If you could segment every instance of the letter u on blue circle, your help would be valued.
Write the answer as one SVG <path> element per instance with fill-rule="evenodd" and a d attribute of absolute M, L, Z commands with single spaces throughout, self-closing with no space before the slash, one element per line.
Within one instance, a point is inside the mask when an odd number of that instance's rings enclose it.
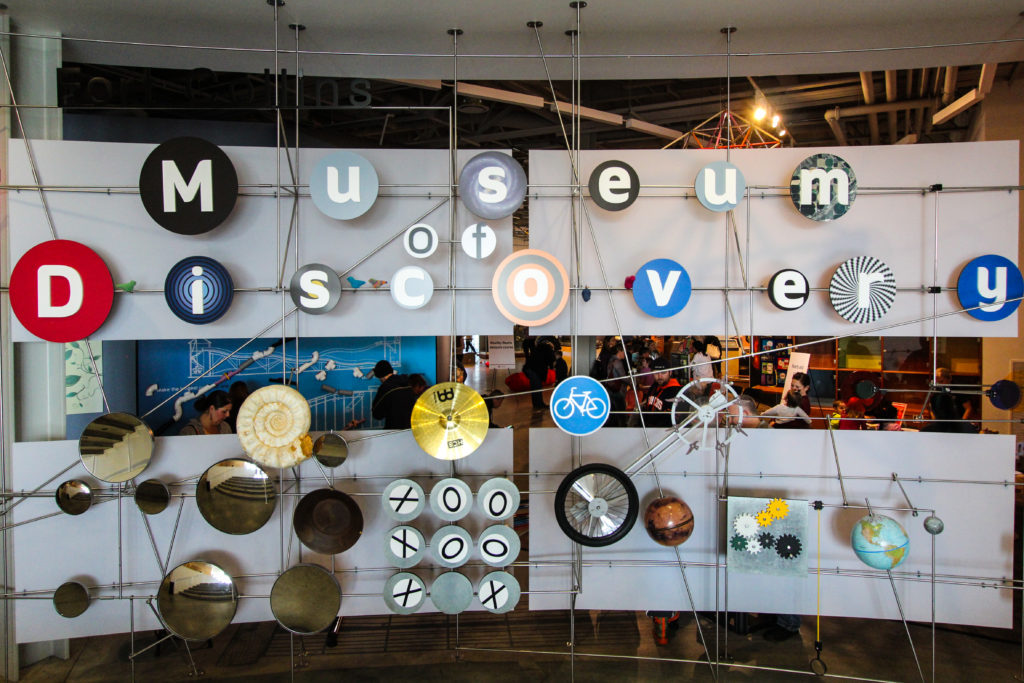
<path fill-rule="evenodd" d="M 634 300 L 638 307 L 650 316 L 662 318 L 669 317 L 678 313 L 686 306 L 691 295 L 691 283 L 689 275 L 683 266 L 670 259 L 656 259 L 646 263 L 637 271 L 633 289 Z"/>
<path fill-rule="evenodd" d="M 698 199 L 703 206 L 712 211 L 719 212 L 725 212 L 736 208 L 743 197 L 746 189 L 744 177 L 738 168 L 730 163 L 718 161 L 708 164 L 698 172 L 695 182 L 695 192 Z"/>
<path fill-rule="evenodd" d="M 572 376 L 559 383 L 554 390 L 550 399 L 550 411 L 555 424 L 563 431 L 574 436 L 583 436 L 597 431 L 606 421 L 610 413 L 610 401 L 608 393 L 604 385 L 588 376 Z"/>
<path fill-rule="evenodd" d="M 965 265 L 958 278 L 957 291 L 959 302 L 969 315 L 984 321 L 996 321 L 1004 319 L 1015 312 L 1020 304 L 1020 297 L 1024 295 L 1024 279 L 1018 267 L 1010 260 L 1002 256 L 989 254 L 974 259 Z"/>

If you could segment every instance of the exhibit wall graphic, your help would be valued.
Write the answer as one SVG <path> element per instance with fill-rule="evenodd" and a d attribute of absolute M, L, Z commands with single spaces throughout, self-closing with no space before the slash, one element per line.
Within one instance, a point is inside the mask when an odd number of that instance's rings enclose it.
<path fill-rule="evenodd" d="M 731 150 L 731 165 L 741 173 L 747 190 L 732 213 L 738 232 L 732 235 L 727 215 L 708 208 L 694 192 L 694 181 L 705 168 L 721 162 L 724 152 L 712 150 L 580 151 L 580 179 L 585 187 L 612 159 L 628 165 L 638 176 L 639 196 L 625 208 L 610 210 L 592 197 L 597 184 L 590 182 L 590 196 L 584 199 L 579 239 L 580 285 L 596 288 L 590 302 L 579 301 L 577 335 L 614 334 L 609 297 L 596 289 L 609 286 L 623 332 L 657 334 L 845 335 L 885 326 L 884 336 L 1017 336 L 1016 314 L 986 323 L 967 314 L 943 315 L 961 309 L 957 293 L 958 276 L 971 259 L 991 254 L 1017 261 L 1018 197 L 1000 188 L 1017 185 L 1018 147 L 1017 141 L 877 147 L 743 149 Z M 571 181 L 571 170 L 565 153 L 539 150 L 530 152 L 530 247 L 548 252 L 564 264 L 572 262 L 572 206 L 563 186 Z M 799 190 L 791 196 L 790 187 L 803 163 L 824 154 L 839 155 L 855 173 L 856 192 L 847 192 L 845 210 L 829 212 L 830 220 L 816 220 L 797 209 Z M 891 271 L 896 294 L 882 292 L 882 283 L 870 285 L 870 306 L 844 320 L 830 302 L 829 284 L 840 265 L 859 256 L 879 260 Z M 670 288 L 666 273 L 659 280 L 667 300 L 688 284 L 689 300 L 678 312 L 663 318 L 634 300 L 638 294 L 621 289 L 624 279 L 654 259 L 672 259 L 686 272 Z M 801 272 L 810 287 L 803 305 L 774 306 L 766 286 L 783 269 Z M 823 171 L 810 200 L 823 199 L 816 188 L 829 186 L 828 204 L 835 205 L 845 187 Z M 540 334 L 569 334 L 570 311 L 530 331 Z M 608 179 L 605 194 L 631 198 L 629 178 Z M 730 287 L 731 321 L 725 330 L 723 288 Z M 730 194 L 718 178 L 718 190 L 726 199 Z M 944 288 L 938 295 L 925 292 L 932 285 Z M 981 187 L 993 188 L 982 192 L 957 190 Z M 933 328 L 932 313 L 940 315 Z"/>
<path fill-rule="evenodd" d="M 180 234 L 155 222 L 136 193 L 106 192 L 106 188 L 136 187 L 154 145 L 35 140 L 32 151 L 50 186 L 95 186 L 97 193 L 48 193 L 47 199 L 60 239 L 84 244 L 101 258 L 115 284 L 134 282 L 135 293 L 116 292 L 108 318 L 93 329 L 92 339 L 251 338 L 283 316 L 279 281 L 286 287 L 295 272 L 308 264 L 321 263 L 340 273 L 343 289 L 336 305 L 328 314 L 289 316 L 284 336 L 318 336 L 451 335 L 451 285 L 462 288 L 455 300 L 456 334 L 509 334 L 512 325 L 494 307 L 489 289 L 495 267 L 512 252 L 511 217 L 481 220 L 458 200 L 453 228 L 449 200 L 449 153 L 445 150 L 351 150 L 373 165 L 383 187 L 366 212 L 343 220 L 323 214 L 303 186 L 299 202 L 300 223 L 285 252 L 292 209 L 290 198 L 278 203 L 274 196 L 278 155 L 274 148 L 226 147 L 220 150 L 234 165 L 240 189 L 233 210 L 219 224 L 200 234 Z M 198 256 L 214 259 L 228 273 L 237 291 L 217 318 L 199 326 L 192 318 L 192 263 L 175 288 L 166 280 L 176 263 Z M 28 250 L 51 239 L 38 192 L 23 192 L 10 195 L 11 265 L 15 265 Z M 169 179 L 167 205 L 177 207 L 186 198 L 202 205 L 204 188 L 219 188 L 216 166 L 211 164 L 208 183 L 184 170 Z M 435 229 L 438 241 L 428 258 L 407 252 L 405 232 L 422 223 Z M 11 184 L 34 183 L 23 144 L 18 140 L 9 144 Z M 483 224 L 491 229 L 494 250 L 469 253 L 459 242 L 468 228 Z M 326 149 L 303 149 L 298 163 L 300 183 L 311 183 L 316 166 L 333 152 Z M 394 301 L 396 281 L 403 286 L 407 301 L 431 293 L 417 308 Z M 13 341 L 38 340 L 15 318 L 12 322 Z M 395 277 L 400 269 L 414 266 L 426 279 Z M 477 155 L 475 151 L 459 152 L 460 165 Z M 449 258 L 454 259 L 455 281 L 449 282 Z M 359 194 L 363 204 L 369 204 L 368 190 Z M 211 189 L 210 204 L 217 207 L 216 193 Z M 169 283 L 172 300 L 161 294 Z M 158 187 L 158 199 L 164 199 L 164 187 Z M 282 165 L 287 168 L 284 150 L 280 152 Z M 346 187 L 348 177 L 334 179 Z"/>
<path fill-rule="evenodd" d="M 297 201 L 276 199 L 284 150 L 212 146 L 192 137 L 159 145 L 35 141 L 33 153 L 49 184 L 93 191 L 47 194 L 61 242 L 51 241 L 39 194 L 21 191 L 10 196 L 13 341 L 139 340 L 138 411 L 143 414 L 193 380 L 199 389 L 244 364 L 264 382 L 296 380 L 305 397 L 279 387 L 263 388 L 278 417 L 298 404 L 278 449 L 300 461 L 314 431 L 360 416 L 377 385 L 354 375 L 382 357 L 434 380 L 431 335 L 510 334 L 513 323 L 530 325 L 530 333 L 623 334 L 1013 336 L 1016 332 L 1018 206 L 1016 193 L 986 188 L 1017 185 L 1017 143 L 826 149 L 735 150 L 727 163 L 714 151 L 582 152 L 580 185 L 589 189 L 574 223 L 568 159 L 562 152 L 531 152 L 529 179 L 507 153 L 459 152 L 470 173 L 452 173 L 447 150 L 302 150 Z M 884 510 L 909 506 L 891 475 L 911 481 L 913 502 L 944 517 L 947 531 L 934 538 L 904 512 L 892 513 L 907 529 L 912 547 L 894 576 L 909 619 L 928 621 L 934 586 L 938 621 L 1006 627 L 1011 617 L 1010 591 L 978 590 L 977 577 L 1011 577 L 1012 439 L 1000 436 L 856 432 L 836 435 L 836 453 L 826 432 L 733 431 L 728 449 L 692 440 L 714 432 L 723 393 L 693 412 L 705 425 L 674 441 L 655 478 L 647 466 L 617 482 L 634 508 L 671 495 L 686 501 L 681 528 L 668 513 L 635 525 L 636 508 L 619 536 L 574 554 L 570 531 L 552 504 L 577 461 L 624 468 L 661 434 L 601 427 L 607 410 L 594 389 L 566 384 L 565 421 L 582 412 L 585 423 L 561 425 L 581 438 L 578 449 L 558 430 L 531 430 L 529 609 L 713 610 L 725 600 L 732 611 L 810 613 L 815 598 L 808 573 L 822 568 L 822 614 L 893 619 L 899 616 L 885 571 L 866 569 L 850 547 L 850 531 L 864 514 L 863 499 Z M 329 474 L 307 459 L 296 477 L 260 470 L 237 491 L 218 460 L 240 457 L 245 440 L 229 436 L 158 437 L 149 477 L 172 482 L 172 508 L 153 518 L 154 541 L 126 488 L 95 483 L 75 442 L 15 444 L 14 489 L 45 488 L 62 468 L 97 492 L 94 510 L 52 516 L 15 529 L 16 592 L 48 591 L 74 580 L 101 596 L 85 619 L 63 620 L 45 599 L 17 603 L 18 640 L 117 632 L 158 626 L 142 606 L 179 562 L 214 562 L 246 596 L 266 596 L 278 571 L 308 558 L 340 577 L 343 614 L 404 613 L 430 605 L 452 615 L 468 607 L 476 584 L 479 610 L 506 608 L 478 597 L 514 587 L 506 576 L 492 577 L 485 594 L 483 567 L 437 574 L 473 556 L 498 569 L 515 557 L 516 534 L 487 516 L 461 517 L 486 479 L 510 474 L 512 441 L 509 430 L 467 432 L 487 419 L 483 400 L 464 385 L 450 384 L 423 394 L 436 404 L 413 411 L 413 432 L 359 434 L 347 459 Z M 301 538 L 297 495 L 281 495 L 249 537 L 222 531 L 200 506 L 210 492 L 266 505 L 270 482 L 341 495 L 363 515 L 350 550 L 331 555 L 310 551 L 317 539 Z M 823 511 L 787 510 L 785 540 L 770 539 L 781 562 L 761 573 L 727 572 L 730 519 L 718 497 L 727 453 L 729 495 L 791 506 L 823 501 Z M 382 490 L 398 479 L 412 479 L 425 491 L 454 472 L 441 504 L 457 501 L 454 512 L 430 500 L 431 517 L 399 521 L 382 513 Z M 97 539 L 73 567 L 41 560 L 74 536 Z M 531 248 L 513 252 L 511 214 L 527 199 Z M 145 417 L 152 427 L 193 413 L 184 397 Z M 28 498 L 14 513 L 15 523 L 53 512 L 49 496 Z M 11 142 L 11 183 L 33 183 L 24 148 Z M 236 622 L 270 619 L 268 600 L 241 600 Z M 330 418 L 326 385 L 357 394 Z M 784 377 L 781 355 L 759 363 L 764 382 Z M 821 562 L 808 553 L 818 514 L 824 516 Z M 694 585 L 692 606 L 679 583 L 680 556 Z M 573 557 L 581 558 L 583 591 L 572 597 Z M 144 467 L 128 453 L 113 483 Z M 432 563 L 407 566 L 428 540 Z M 283 338 L 300 340 L 283 361 L 275 345 Z M 608 501 L 596 495 L 586 514 L 605 515 Z M 735 542 L 745 552 L 770 543 L 759 537 Z M 242 340 L 259 339 L 219 367 Z M 964 302 L 977 304 L 983 316 L 958 311 Z M 835 471 L 837 457 L 844 461 L 845 490 Z M 679 556 L 658 542 L 683 541 Z M 932 537 L 939 577 L 930 575 Z M 293 208 L 299 228 L 288 236 Z M 295 535 L 280 532 L 294 518 Z"/>
<path fill-rule="evenodd" d="M 343 429 L 350 420 L 365 420 L 364 428 L 378 426 L 371 416 L 371 404 L 381 381 L 366 376 L 378 360 L 388 360 L 399 374 L 423 373 L 429 386 L 434 383 L 436 344 L 434 337 L 353 337 L 319 338 L 306 337 L 298 340 L 298 357 L 294 339 L 286 344 L 287 357 L 283 358 L 278 338 L 254 340 L 242 353 L 230 354 L 248 340 L 235 339 L 143 340 L 138 343 L 138 405 L 140 414 L 148 413 L 147 422 L 156 430 L 166 425 L 163 435 L 173 435 L 196 414 L 192 400 L 179 401 L 182 395 L 181 388 L 198 379 L 194 389 L 218 380 L 225 374 L 233 375 L 216 388 L 226 391 L 235 381 L 245 381 L 250 391 L 285 379 L 309 400 L 312 413 L 312 430 Z M 261 357 L 236 374 L 240 366 L 252 358 L 254 353 Z M 353 395 L 338 394 L 332 390 L 351 391 Z M 173 400 L 158 406 L 173 395 Z"/>

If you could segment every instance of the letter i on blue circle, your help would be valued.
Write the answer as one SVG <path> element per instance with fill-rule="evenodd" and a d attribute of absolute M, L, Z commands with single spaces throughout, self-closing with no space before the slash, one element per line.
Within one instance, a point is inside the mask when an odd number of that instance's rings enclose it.
<path fill-rule="evenodd" d="M 996 321 L 1004 319 L 1014 313 L 1020 305 L 1020 297 L 1024 296 L 1024 278 L 1016 265 L 1005 257 L 990 254 L 975 258 L 963 267 L 958 279 L 957 290 L 959 302 L 969 315 L 984 321 Z"/>

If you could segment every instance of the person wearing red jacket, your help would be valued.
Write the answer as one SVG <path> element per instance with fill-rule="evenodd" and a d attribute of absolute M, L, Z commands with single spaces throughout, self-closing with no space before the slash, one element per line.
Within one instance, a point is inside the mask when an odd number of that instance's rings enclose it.
<path fill-rule="evenodd" d="M 668 369 L 667 361 L 663 358 L 659 358 L 652 361 L 651 368 L 654 373 L 654 382 L 642 404 L 644 421 L 647 426 L 660 427 L 668 427 L 672 425 L 670 414 L 674 400 L 682 388 L 680 384 Z"/>

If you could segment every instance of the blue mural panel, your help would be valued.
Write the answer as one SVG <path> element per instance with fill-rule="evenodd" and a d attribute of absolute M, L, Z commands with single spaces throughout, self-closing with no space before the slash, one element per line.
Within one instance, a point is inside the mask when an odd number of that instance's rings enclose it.
<path fill-rule="evenodd" d="M 235 355 L 230 355 L 247 340 L 240 339 L 143 340 L 138 342 L 138 407 L 140 416 L 154 410 L 145 420 L 158 434 L 173 435 L 196 414 L 192 399 L 183 400 L 180 390 L 195 380 L 189 390 L 198 393 L 201 388 L 227 390 L 235 381 L 244 381 L 250 391 L 274 383 L 287 382 L 309 399 L 312 413 L 312 430 L 342 429 L 352 420 L 363 420 L 363 429 L 383 426 L 372 419 L 371 404 L 380 382 L 366 377 L 378 360 L 387 359 L 399 374 L 423 373 L 429 386 L 435 382 L 436 337 L 332 337 L 328 338 L 303 338 L 297 341 L 266 338 L 253 341 Z M 333 391 L 353 392 L 344 396 Z"/>

